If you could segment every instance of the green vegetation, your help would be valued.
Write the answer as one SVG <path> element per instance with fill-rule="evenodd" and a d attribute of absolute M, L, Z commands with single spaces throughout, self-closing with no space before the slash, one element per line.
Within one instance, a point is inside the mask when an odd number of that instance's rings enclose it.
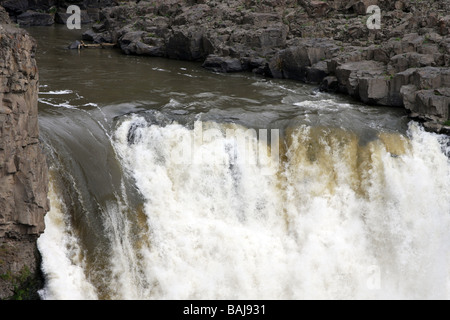
<path fill-rule="evenodd" d="M 385 79 L 388 80 L 393 80 L 395 76 L 396 75 L 388 72 L 385 72 L 384 75 Z"/>
<path fill-rule="evenodd" d="M 450 126 L 450 120 L 448 120 L 444 122 L 444 126 Z"/>
<path fill-rule="evenodd" d="M 52 6 L 54 7 L 51 7 L 48 11 L 49 14 L 56 14 L 58 10 L 56 6 Z"/>
<path fill-rule="evenodd" d="M 13 288 L 14 294 L 7 300 L 35 300 L 39 299 L 37 291 L 40 285 L 40 282 L 36 276 L 30 270 L 26 265 L 18 274 L 13 274 L 9 271 L 6 273 L 0 275 L 0 279 L 11 283 L 14 289 Z"/>

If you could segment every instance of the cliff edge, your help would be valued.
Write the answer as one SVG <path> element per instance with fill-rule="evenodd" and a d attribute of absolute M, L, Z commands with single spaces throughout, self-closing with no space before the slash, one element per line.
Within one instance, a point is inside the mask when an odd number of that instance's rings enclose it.
<path fill-rule="evenodd" d="M 0 299 L 14 298 L 19 299 L 31 299 L 36 298 L 36 290 L 29 287 L 39 286 L 39 254 L 36 246 L 36 242 L 39 236 L 44 230 L 44 217 L 50 208 L 47 197 L 48 189 L 48 170 L 46 160 L 39 142 L 38 109 L 38 71 L 35 59 L 36 43 L 26 32 L 11 25 L 7 14 L 4 9 L 0 6 Z"/>

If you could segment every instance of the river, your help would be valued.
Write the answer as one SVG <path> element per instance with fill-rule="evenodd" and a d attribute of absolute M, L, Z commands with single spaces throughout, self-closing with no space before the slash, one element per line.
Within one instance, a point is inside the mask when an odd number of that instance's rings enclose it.
<path fill-rule="evenodd" d="M 56 26 L 28 28 L 38 42 L 37 60 L 40 72 L 39 114 L 42 142 L 49 160 L 51 210 L 46 217 L 46 230 L 38 242 L 46 284 L 40 292 L 42 299 L 56 300 L 67 299 L 344 299 L 448 299 L 450 295 L 450 138 L 423 131 L 419 125 L 410 121 L 403 109 L 368 106 L 343 96 L 317 92 L 313 86 L 291 81 L 267 79 L 251 74 L 216 74 L 205 70 L 197 63 L 123 55 L 119 50 L 105 49 L 66 50 L 67 44 L 80 37 L 80 32 Z"/>

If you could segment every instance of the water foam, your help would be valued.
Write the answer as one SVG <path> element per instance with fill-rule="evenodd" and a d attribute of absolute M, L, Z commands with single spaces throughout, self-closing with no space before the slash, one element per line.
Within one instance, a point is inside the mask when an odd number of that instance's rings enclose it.
<path fill-rule="evenodd" d="M 41 296 L 48 299 L 77 298 L 148 299 L 449 299 L 450 252 L 448 245 L 450 238 L 450 161 L 441 150 L 448 141 L 443 137 L 431 134 L 412 124 L 407 137 L 394 133 L 379 133 L 377 139 L 362 143 L 355 134 L 341 129 L 299 127 L 288 131 L 273 175 L 261 174 L 261 168 L 272 163 L 268 162 L 255 163 L 235 160 L 244 157 L 243 149 L 258 157 L 257 149 L 240 145 L 246 142 L 226 133 L 227 129 L 243 129 L 235 124 L 203 123 L 198 121 L 190 128 L 176 123 L 150 124 L 143 116 L 133 115 L 124 118 L 115 131 L 112 142 L 122 166 L 133 179 L 143 201 L 134 212 L 123 190 L 102 210 L 111 250 L 104 275 L 90 275 L 80 253 L 76 237 L 70 233 L 70 224 L 64 217 L 64 205 L 51 190 L 52 210 L 47 217 L 47 231 L 38 241 L 44 257 L 43 268 L 47 278 L 47 285 Z M 214 139 L 195 139 L 194 133 L 198 128 L 218 130 Z M 201 161 L 186 161 L 183 144 L 188 144 L 201 155 Z M 98 287 L 107 291 L 99 294 Z"/>
<path fill-rule="evenodd" d="M 448 234 L 450 219 L 449 164 L 436 137 L 422 131 L 415 126 L 410 127 L 411 140 L 399 135 L 389 142 L 388 135 L 361 147 L 356 137 L 349 133 L 303 127 L 294 131 L 287 146 L 286 161 L 280 165 L 278 175 L 262 176 L 255 168 L 242 162 L 235 166 L 226 161 L 236 154 L 231 142 L 224 136 L 198 146 L 206 160 L 200 165 L 180 162 L 174 149 L 184 136 L 192 134 L 187 128 L 176 124 L 160 127 L 156 125 L 138 126 L 133 145 L 127 140 L 133 123 L 142 122 L 142 118 L 134 117 L 124 122 L 116 133 L 116 147 L 125 167 L 135 179 L 136 185 L 145 199 L 144 207 L 150 234 L 150 246 L 140 248 L 144 263 L 144 274 L 153 285 L 147 298 L 172 299 L 213 299 L 392 298 L 446 298 L 449 266 Z"/>
<path fill-rule="evenodd" d="M 73 233 L 67 214 L 67 208 L 57 193 L 52 182 L 50 182 L 49 197 L 51 209 L 45 217 L 46 229 L 45 233 L 38 239 L 38 247 L 42 255 L 42 270 L 46 277 L 46 285 L 39 293 L 42 299 L 49 300 L 94 300 L 98 298 L 96 290 L 87 278 L 85 272 L 86 267 L 83 257 L 83 253 L 77 238 Z"/>
<path fill-rule="evenodd" d="M 40 91 L 39 94 L 42 95 L 64 95 L 71 94 L 74 92 L 71 90 L 55 90 L 57 91 L 52 91 L 46 92 Z"/>

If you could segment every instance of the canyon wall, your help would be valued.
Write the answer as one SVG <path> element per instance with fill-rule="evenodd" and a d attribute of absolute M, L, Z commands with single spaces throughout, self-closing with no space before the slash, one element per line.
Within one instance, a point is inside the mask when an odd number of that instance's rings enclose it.
<path fill-rule="evenodd" d="M 49 205 L 47 197 L 48 187 L 48 170 L 46 160 L 41 148 L 39 141 L 38 108 L 38 68 L 34 57 L 36 50 L 36 44 L 26 31 L 17 28 L 9 23 L 9 18 L 5 11 L 0 6 L 0 299 L 5 299 L 14 296 L 18 299 L 31 298 L 33 290 L 27 291 L 30 286 L 38 286 L 39 264 L 39 254 L 36 247 L 36 241 L 45 228 L 44 218 L 49 209 Z"/>

